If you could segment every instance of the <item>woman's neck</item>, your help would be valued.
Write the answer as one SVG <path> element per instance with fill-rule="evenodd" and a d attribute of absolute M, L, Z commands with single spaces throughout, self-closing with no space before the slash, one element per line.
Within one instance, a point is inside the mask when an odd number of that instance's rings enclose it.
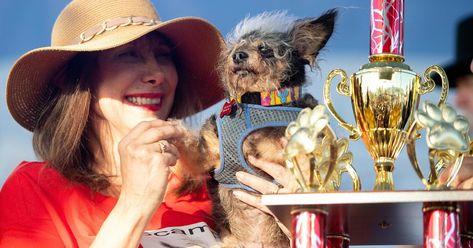
<path fill-rule="evenodd" d="M 101 126 L 103 127 L 96 127 L 95 130 L 97 130 L 95 134 L 89 137 L 89 142 L 94 159 L 93 167 L 96 172 L 104 175 L 108 177 L 110 183 L 110 187 L 104 192 L 100 192 L 108 195 L 115 196 L 119 195 L 122 182 L 121 172 L 120 167 L 120 159 L 118 151 L 118 144 L 122 138 L 122 136 L 118 135 L 108 128 Z"/>

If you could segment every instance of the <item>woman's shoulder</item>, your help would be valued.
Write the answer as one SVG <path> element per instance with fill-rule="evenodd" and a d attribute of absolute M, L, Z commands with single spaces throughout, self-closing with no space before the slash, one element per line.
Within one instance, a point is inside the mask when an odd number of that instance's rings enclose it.
<path fill-rule="evenodd" d="M 54 178 L 59 179 L 62 177 L 54 168 L 48 166 L 46 161 L 23 161 L 16 167 L 10 175 L 7 180 L 8 182 L 12 178 L 27 178 L 36 180 L 42 177 L 47 177 L 49 180 Z"/>
<path fill-rule="evenodd" d="M 2 191 L 6 190 L 8 188 L 12 189 L 15 191 L 29 191 L 35 188 L 40 188 L 43 190 L 49 188 L 55 188 L 59 187 L 64 186 L 68 183 L 66 179 L 55 169 L 47 165 L 47 162 L 41 161 L 29 162 L 31 161 L 23 161 L 18 165 L 8 177 L 3 186 Z"/>
<path fill-rule="evenodd" d="M 13 172 L 20 172 L 18 173 L 30 172 L 38 170 L 47 167 L 47 162 L 43 161 L 22 161 L 15 169 Z"/>
<path fill-rule="evenodd" d="M 47 167 L 46 162 L 21 162 L 9 176 L 3 185 L 0 195 L 0 217 L 9 221 L 7 223 L 16 223 L 22 220 L 28 220 L 42 218 L 43 213 L 47 212 L 43 205 L 44 200 L 49 198 L 45 196 L 48 192 L 47 191 L 50 187 L 50 182 L 54 181 L 58 181 L 57 178 L 60 178 L 58 174 L 54 169 Z M 11 209 L 8 211 L 1 211 L 1 209 Z"/>

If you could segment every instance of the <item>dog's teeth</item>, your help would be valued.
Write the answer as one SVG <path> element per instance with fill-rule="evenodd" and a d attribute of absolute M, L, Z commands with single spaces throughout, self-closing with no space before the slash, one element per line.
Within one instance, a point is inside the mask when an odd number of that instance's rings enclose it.
<path fill-rule="evenodd" d="M 246 70 L 241 70 L 237 71 L 237 74 L 241 76 L 245 76 L 249 74 L 250 73 Z"/>

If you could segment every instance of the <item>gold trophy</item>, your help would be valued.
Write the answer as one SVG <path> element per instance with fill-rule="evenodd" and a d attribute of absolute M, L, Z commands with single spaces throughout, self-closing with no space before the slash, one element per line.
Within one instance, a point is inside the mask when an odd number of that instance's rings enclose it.
<path fill-rule="evenodd" d="M 349 81 L 346 73 L 340 69 L 336 69 L 330 72 L 324 86 L 324 99 L 328 109 L 341 126 L 351 132 L 350 138 L 355 140 L 361 138 L 374 161 L 376 176 L 374 190 L 394 190 L 393 178 L 394 162 L 407 141 L 408 133 L 413 124 L 413 114 L 417 107 L 420 96 L 432 91 L 436 84 L 431 78 L 432 73 L 437 73 L 442 80 L 442 91 L 439 104 L 444 104 L 448 91 L 448 83 L 444 70 L 437 66 L 431 66 L 424 72 L 424 81 L 404 63 L 402 38 L 403 32 L 403 1 L 393 1 L 388 7 L 381 1 L 373 0 L 371 14 L 371 54 L 369 58 L 370 63 L 363 65 L 360 70 L 353 74 Z M 336 88 L 339 94 L 351 97 L 353 111 L 356 122 L 356 127 L 347 123 L 336 111 L 332 103 L 330 91 L 332 80 L 337 76 L 342 77 Z"/>

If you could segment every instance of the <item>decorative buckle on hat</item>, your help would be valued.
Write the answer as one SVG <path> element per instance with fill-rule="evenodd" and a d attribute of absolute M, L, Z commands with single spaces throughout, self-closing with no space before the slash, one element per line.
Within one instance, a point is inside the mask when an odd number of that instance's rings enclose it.
<path fill-rule="evenodd" d="M 128 17 L 122 17 L 111 19 L 106 20 L 100 24 L 97 25 L 81 33 L 78 38 L 74 39 L 72 44 L 81 44 L 91 40 L 95 37 L 107 31 L 115 30 L 119 27 L 134 25 L 134 26 L 139 25 L 150 26 L 158 24 L 158 20 L 140 16 L 130 16 Z"/>

